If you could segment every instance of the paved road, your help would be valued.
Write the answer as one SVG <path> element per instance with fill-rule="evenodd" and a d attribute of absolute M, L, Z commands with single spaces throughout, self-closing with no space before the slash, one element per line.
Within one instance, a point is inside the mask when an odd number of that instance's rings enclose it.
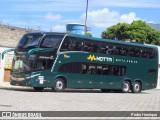
<path fill-rule="evenodd" d="M 144 91 L 143 92 L 139 94 L 130 93 L 124 94 L 126 93 L 103 93 L 99 90 L 66 90 L 65 92 L 59 93 L 52 92 L 52 90 L 48 89 L 47 89 L 42 92 L 36 92 L 32 89 L 30 88 L 26 89 L 18 88 L 0 88 L 0 111 L 160 111 L 160 95 L 160 90 L 155 90 L 157 89 Z"/>
<path fill-rule="evenodd" d="M 7 89 L 1 88 L 0 91 L 0 110 L 4 110 L 5 111 L 9 110 L 18 111 L 49 111 L 77 111 L 75 110 L 82 111 L 160 111 L 160 90 L 155 90 L 157 89 L 144 91 L 143 92 L 139 94 L 129 93 L 128 94 L 122 93 L 102 93 L 101 91 L 97 90 L 66 90 L 65 92 L 59 93 L 52 92 L 50 89 L 45 90 L 42 92 L 36 92 L 32 89 L 13 89 L 15 88 Z"/>

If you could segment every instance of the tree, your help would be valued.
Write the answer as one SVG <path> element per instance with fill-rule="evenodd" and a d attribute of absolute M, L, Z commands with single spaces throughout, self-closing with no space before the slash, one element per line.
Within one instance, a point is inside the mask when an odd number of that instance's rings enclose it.
<path fill-rule="evenodd" d="M 141 43 L 156 44 L 160 44 L 160 32 L 155 30 L 156 29 L 152 29 L 146 22 L 139 20 L 138 21 L 134 21 L 130 24 L 124 23 L 119 23 L 116 25 L 112 26 L 108 28 L 104 31 L 103 30 L 101 37 L 102 35 L 102 38 L 112 39 L 125 40 L 127 39 L 134 40 L 137 42 Z"/>
<path fill-rule="evenodd" d="M 90 33 L 86 33 L 85 36 L 92 37 L 92 34 Z"/>

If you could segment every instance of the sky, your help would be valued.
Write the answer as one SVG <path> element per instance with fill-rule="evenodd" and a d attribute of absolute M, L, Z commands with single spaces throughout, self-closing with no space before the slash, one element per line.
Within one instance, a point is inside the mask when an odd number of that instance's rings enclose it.
<path fill-rule="evenodd" d="M 84 24 L 85 18 L 85 13 L 87 0 L 0 0 L 0 24 L 3 24 L 26 28 L 39 29 L 43 31 L 64 32 L 66 31 L 66 24 L 73 23 L 77 23 Z M 101 33 L 108 27 L 116 24 L 120 22 L 123 23 L 130 23 L 134 20 L 142 20 L 151 23 L 160 24 L 160 0 L 89 0 L 88 9 L 88 13 L 87 26 L 90 28 L 90 32 L 96 37 L 101 37 Z"/>

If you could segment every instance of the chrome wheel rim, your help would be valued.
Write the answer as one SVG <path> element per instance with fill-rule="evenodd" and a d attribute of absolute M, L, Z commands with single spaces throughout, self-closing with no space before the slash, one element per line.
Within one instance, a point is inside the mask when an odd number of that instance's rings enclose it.
<path fill-rule="evenodd" d="M 61 81 L 57 81 L 56 84 L 56 89 L 61 90 L 63 87 L 63 82 Z"/>
<path fill-rule="evenodd" d="M 127 92 L 129 91 L 129 87 L 128 83 L 124 83 L 124 85 L 123 89 L 126 93 Z"/>
<path fill-rule="evenodd" d="M 139 84 L 135 83 L 134 88 L 137 93 L 140 89 L 140 88 Z"/>

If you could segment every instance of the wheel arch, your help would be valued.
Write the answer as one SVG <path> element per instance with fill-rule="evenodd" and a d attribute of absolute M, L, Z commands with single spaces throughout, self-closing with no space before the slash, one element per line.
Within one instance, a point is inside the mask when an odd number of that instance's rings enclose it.
<path fill-rule="evenodd" d="M 127 78 L 123 80 L 123 82 L 126 81 L 128 81 L 132 87 L 132 80 L 129 78 Z"/>
<path fill-rule="evenodd" d="M 60 78 L 64 80 L 65 86 L 66 88 L 67 86 L 67 80 L 66 76 L 62 75 L 58 75 L 60 76 L 56 76 L 55 79 L 56 79 Z"/>

